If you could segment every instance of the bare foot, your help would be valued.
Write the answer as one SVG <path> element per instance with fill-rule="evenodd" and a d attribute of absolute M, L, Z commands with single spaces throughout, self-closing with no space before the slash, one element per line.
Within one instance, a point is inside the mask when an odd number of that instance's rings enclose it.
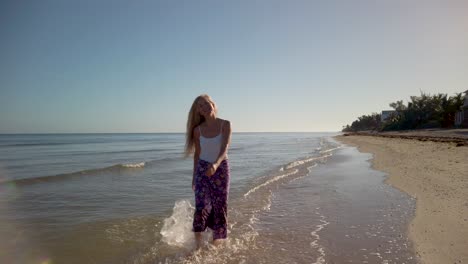
<path fill-rule="evenodd" d="M 195 232 L 196 250 L 197 248 L 197 250 L 201 248 L 202 244 L 202 233 L 200 232 Z"/>
<path fill-rule="evenodd" d="M 225 240 L 226 239 L 214 239 L 212 243 L 214 246 L 219 246 L 223 244 Z"/>

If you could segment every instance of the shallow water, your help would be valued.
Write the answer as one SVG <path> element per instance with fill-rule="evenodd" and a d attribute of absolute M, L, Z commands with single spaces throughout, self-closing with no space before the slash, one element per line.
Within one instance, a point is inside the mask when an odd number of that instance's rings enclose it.
<path fill-rule="evenodd" d="M 385 175 L 369 168 L 369 155 L 358 153 L 356 149 L 344 148 L 335 153 L 326 163 L 315 168 L 305 177 L 289 183 L 274 193 L 270 210 L 263 213 L 258 222 L 260 232 L 258 242 L 272 250 L 266 250 L 264 257 L 260 256 L 259 260 L 264 259 L 275 260 L 281 263 L 367 263 L 416 263 L 411 244 L 406 235 L 407 225 L 414 211 L 414 201 L 407 195 L 383 183 Z"/>
<path fill-rule="evenodd" d="M 229 202 L 229 237 L 224 246 L 216 248 L 209 247 L 210 233 L 204 235 L 206 244 L 202 250 L 195 252 L 191 224 L 193 212 L 193 194 L 190 188 L 191 160 L 182 160 L 183 135 L 177 134 L 70 136 L 28 138 L 20 140 L 14 136 L 14 145 L 4 137 L 0 141 L 0 150 L 7 154 L 16 146 L 14 156 L 1 155 L 0 164 L 6 172 L 1 175 L 9 183 L 1 185 L 0 206 L 1 236 L 9 238 L 0 243 L 2 263 L 40 263 L 46 261 L 57 263 L 348 263 L 416 263 L 411 244 L 406 237 L 406 228 L 414 210 L 414 201 L 408 196 L 383 183 L 386 175 L 370 168 L 369 155 L 359 153 L 356 149 L 342 146 L 330 138 L 331 134 L 307 133 L 250 133 L 233 135 L 233 143 L 229 154 L 231 166 L 231 192 Z M 72 169 L 57 169 L 67 165 L 68 160 Z M 62 159 L 54 160 L 60 152 Z M 26 166 L 21 169 L 21 159 Z"/>

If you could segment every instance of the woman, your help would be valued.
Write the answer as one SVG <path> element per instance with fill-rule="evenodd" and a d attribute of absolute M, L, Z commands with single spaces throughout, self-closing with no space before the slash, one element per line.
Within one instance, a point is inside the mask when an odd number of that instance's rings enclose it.
<path fill-rule="evenodd" d="M 200 95 L 194 100 L 188 116 L 186 138 L 185 153 L 187 157 L 193 153 L 194 157 L 194 166 L 193 173 L 192 188 L 195 193 L 195 210 L 193 224 L 193 229 L 198 247 L 200 247 L 201 239 L 201 232 L 205 231 L 207 226 L 213 230 L 213 244 L 217 245 L 227 238 L 227 202 L 229 190 L 229 173 L 230 173 L 227 154 L 231 136 L 231 125 L 229 121 L 217 118 L 217 109 L 215 104 L 211 98 L 207 95 Z"/>

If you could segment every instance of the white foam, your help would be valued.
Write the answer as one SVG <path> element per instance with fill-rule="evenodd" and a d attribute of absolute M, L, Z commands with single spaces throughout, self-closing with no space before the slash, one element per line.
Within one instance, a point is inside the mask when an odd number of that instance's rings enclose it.
<path fill-rule="evenodd" d="M 192 248 L 194 245 L 194 236 L 192 231 L 192 227 L 194 208 L 188 200 L 177 200 L 174 206 L 172 215 L 164 220 L 164 224 L 160 232 L 162 236 L 161 240 L 169 245 L 187 248 Z"/>
<path fill-rule="evenodd" d="M 259 189 L 272 183 L 281 179 L 297 173 L 300 170 L 296 169 L 294 171 L 284 174 L 277 176 L 269 180 L 264 183 L 257 186 L 248 191 L 244 196 L 245 197 L 249 196 L 252 193 Z"/>
<path fill-rule="evenodd" d="M 339 149 L 342 147 L 340 146 L 338 147 L 337 147 L 325 150 L 319 152 L 321 153 L 321 154 L 333 151 L 334 150 Z"/>
<path fill-rule="evenodd" d="M 325 263 L 325 253 L 324 248 L 319 245 L 318 242 L 320 238 L 319 234 L 317 233 L 330 223 L 323 219 L 325 219 L 325 217 L 318 212 L 315 213 L 320 216 L 320 220 L 321 224 L 316 225 L 316 229 L 315 230 L 311 232 L 311 234 L 315 239 L 310 243 L 311 247 L 316 248 L 319 253 L 319 255 L 316 260 L 313 264 L 320 264 Z"/>
<path fill-rule="evenodd" d="M 307 174 L 302 176 L 294 178 L 291 182 L 294 182 L 307 176 Z M 315 167 L 319 164 L 315 164 L 307 168 L 309 173 L 313 170 L 311 169 Z"/>
<path fill-rule="evenodd" d="M 136 163 L 122 164 L 122 167 L 129 168 L 143 168 L 145 166 L 146 162 L 139 162 L 141 163 Z"/>
<path fill-rule="evenodd" d="M 379 252 L 373 252 L 368 254 L 373 255 L 374 255 L 381 259 L 383 259 L 383 258 Z"/>
<path fill-rule="evenodd" d="M 268 196 L 268 200 L 264 207 L 262 209 L 265 211 L 270 211 L 272 203 L 272 197 L 273 195 L 271 191 L 270 190 L 270 195 Z"/>
<path fill-rule="evenodd" d="M 332 156 L 332 154 L 328 154 L 324 156 L 310 158 L 308 159 L 300 160 L 289 163 L 286 167 L 286 169 L 290 169 L 309 162 L 316 160 L 322 160 L 328 157 Z"/>

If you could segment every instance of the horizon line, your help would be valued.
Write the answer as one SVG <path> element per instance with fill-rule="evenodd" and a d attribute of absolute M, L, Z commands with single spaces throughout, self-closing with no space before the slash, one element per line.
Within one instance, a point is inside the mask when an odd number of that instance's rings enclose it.
<path fill-rule="evenodd" d="M 0 135 L 30 135 L 51 134 L 184 134 L 187 132 L 25 132 L 27 133 L 21 132 L 16 132 L 12 133 L 0 133 Z M 341 131 L 235 131 L 231 133 L 334 133 L 343 132 Z"/>

